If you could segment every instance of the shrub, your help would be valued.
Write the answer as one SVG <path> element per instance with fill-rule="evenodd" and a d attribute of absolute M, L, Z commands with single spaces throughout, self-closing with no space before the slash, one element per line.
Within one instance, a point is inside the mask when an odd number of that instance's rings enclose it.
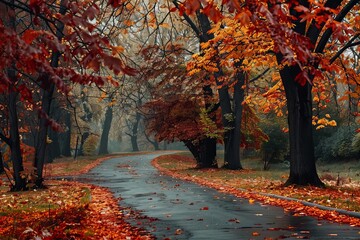
<path fill-rule="evenodd" d="M 288 134 L 283 132 L 282 128 L 285 124 L 281 122 L 281 119 L 274 117 L 270 117 L 263 121 L 261 126 L 263 131 L 268 135 L 269 139 L 268 141 L 263 143 L 261 148 L 262 156 L 264 163 L 264 170 L 267 170 L 269 168 L 269 164 L 273 162 L 277 162 L 284 161 L 289 152 L 289 143 Z"/>
<path fill-rule="evenodd" d="M 86 156 L 92 155 L 96 155 L 97 148 L 99 143 L 99 137 L 97 135 L 91 134 L 85 141 L 83 145 L 83 154 Z"/>
<path fill-rule="evenodd" d="M 316 158 L 322 161 L 337 161 L 348 160 L 360 157 L 360 143 L 359 136 L 356 134 L 354 126 L 338 126 L 333 132 L 330 136 L 319 139 L 319 143 L 315 146 L 315 152 Z"/>

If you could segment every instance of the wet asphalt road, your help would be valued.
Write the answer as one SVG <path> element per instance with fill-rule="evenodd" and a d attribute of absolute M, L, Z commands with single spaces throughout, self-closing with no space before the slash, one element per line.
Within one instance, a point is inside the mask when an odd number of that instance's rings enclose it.
<path fill-rule="evenodd" d="M 150 161 L 162 153 L 152 154 L 113 158 L 103 163 L 88 173 L 76 179 L 80 181 L 88 182 L 109 188 L 116 197 L 122 197 L 121 206 L 128 206 L 141 212 L 151 218 L 133 222 L 137 226 L 144 227 L 159 239 L 214 239 L 218 240 L 237 239 L 360 239 L 360 228 L 317 220 L 306 216 L 296 217 L 284 212 L 282 208 L 266 205 L 256 202 L 250 205 L 248 199 L 240 199 L 205 187 L 164 176 L 151 166 Z"/>

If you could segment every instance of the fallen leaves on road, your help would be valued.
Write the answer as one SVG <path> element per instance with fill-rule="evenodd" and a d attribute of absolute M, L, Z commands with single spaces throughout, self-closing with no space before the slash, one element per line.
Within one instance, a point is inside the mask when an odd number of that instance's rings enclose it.
<path fill-rule="evenodd" d="M 243 174 L 251 175 L 251 170 L 246 170 L 236 171 L 220 169 L 196 169 L 196 163 L 189 157 L 177 155 L 163 155 L 153 160 L 152 164 L 163 173 L 178 178 L 216 189 L 220 192 L 228 193 L 243 198 L 247 198 L 250 204 L 254 204 L 255 200 L 266 204 L 283 207 L 287 211 L 292 213 L 296 216 L 306 215 L 341 223 L 346 223 L 352 226 L 360 226 L 360 219 L 340 214 L 334 211 L 321 210 L 321 209 L 304 205 L 298 201 L 291 201 L 263 195 L 263 193 L 268 193 L 297 199 L 315 203 L 330 207 L 344 209 L 352 211 L 352 207 L 357 208 L 360 206 L 360 191 L 355 189 L 330 187 L 323 189 L 309 186 L 307 187 L 297 187 L 295 186 L 283 187 L 281 181 L 273 181 L 263 178 L 239 177 Z"/>

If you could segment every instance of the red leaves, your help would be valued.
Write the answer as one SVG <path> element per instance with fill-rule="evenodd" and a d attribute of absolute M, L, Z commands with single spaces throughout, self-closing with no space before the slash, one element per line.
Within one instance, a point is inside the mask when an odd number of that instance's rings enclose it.
<path fill-rule="evenodd" d="M 216 23 L 222 19 L 222 15 L 221 13 L 215 5 L 211 2 L 206 6 L 206 7 L 202 9 L 202 12 L 208 16 L 214 23 Z"/>
<path fill-rule="evenodd" d="M 184 7 L 187 15 L 190 15 L 194 13 L 198 10 L 200 9 L 201 5 L 200 1 L 198 0 L 186 0 L 183 4 Z"/>
<path fill-rule="evenodd" d="M 25 31 L 22 37 L 22 38 L 26 44 L 31 44 L 35 38 L 36 38 L 43 33 L 40 31 L 38 31 L 29 29 Z"/>
<path fill-rule="evenodd" d="M 109 0 L 108 3 L 108 5 L 110 5 L 115 8 L 119 7 L 123 4 L 123 0 Z"/>

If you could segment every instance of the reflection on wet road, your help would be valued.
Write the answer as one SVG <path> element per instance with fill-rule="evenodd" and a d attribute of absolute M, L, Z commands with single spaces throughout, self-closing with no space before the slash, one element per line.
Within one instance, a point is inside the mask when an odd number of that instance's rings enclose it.
<path fill-rule="evenodd" d="M 141 212 L 151 218 L 138 222 L 133 222 L 139 226 L 147 225 L 146 229 L 160 239 L 168 238 L 173 239 L 268 239 L 360 239 L 360 229 L 346 225 L 341 225 L 324 221 L 319 221 L 313 218 L 304 216 L 296 217 L 284 212 L 282 208 L 265 205 L 259 203 L 249 204 L 248 200 L 234 197 L 205 187 L 164 176 L 151 166 L 150 161 L 161 154 L 148 154 L 144 155 L 131 156 L 114 158 L 104 162 L 87 174 L 81 176 L 78 180 L 90 181 L 95 184 L 110 188 L 114 193 L 116 197 L 122 197 L 121 206 L 127 205 Z"/>

